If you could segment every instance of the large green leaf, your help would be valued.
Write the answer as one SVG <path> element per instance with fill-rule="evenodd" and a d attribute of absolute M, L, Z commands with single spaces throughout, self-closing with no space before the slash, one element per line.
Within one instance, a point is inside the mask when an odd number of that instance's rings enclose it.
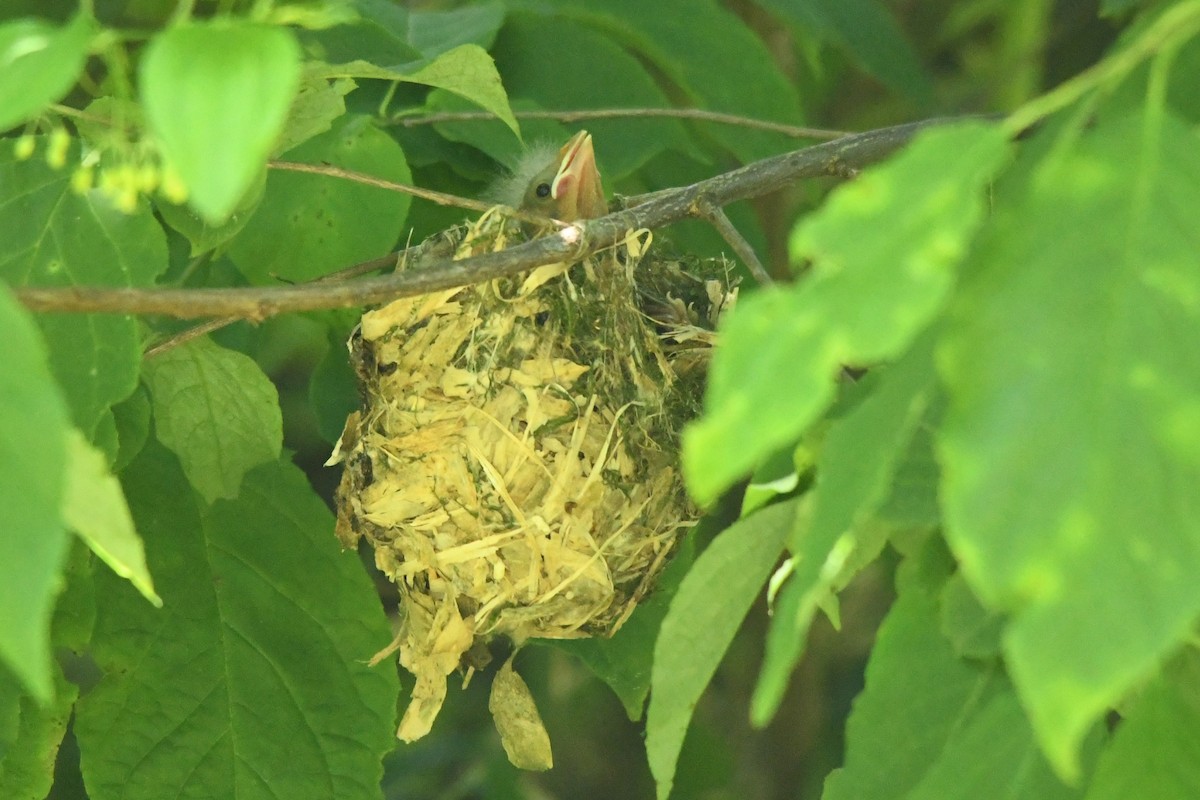
<path fill-rule="evenodd" d="M 766 653 L 752 701 L 751 718 L 758 726 L 768 723 L 782 699 L 792 671 L 802 653 L 809 626 L 818 609 L 843 576 L 844 563 L 859 543 L 856 526 L 867 521 L 887 495 L 895 469 L 931 396 L 934 382 L 933 336 L 927 332 L 901 361 L 885 371 L 874 393 L 833 424 L 826 435 L 818 461 L 812 512 L 800 521 L 789 545 L 794 567 L 780 595 L 768 635 Z"/>
<path fill-rule="evenodd" d="M 1200 349 L 1200 240 L 1200 140 L 1193 131 L 1157 111 L 1104 123 L 1038 161 L 1030 157 L 1019 176 L 997 194 L 995 218 L 974 254 L 973 273 L 957 306 L 940 365 L 952 397 L 940 443 L 945 478 L 943 496 L 948 538 L 975 592 L 991 608 L 1014 612 L 1004 640 L 1007 660 L 1039 739 L 1060 775 L 1078 775 L 1075 750 L 1084 732 L 1189 633 L 1200 609 Z"/>
<path fill-rule="evenodd" d="M 519 5 L 530 6 L 544 14 L 547 10 L 576 17 L 606 31 L 650 62 L 681 89 L 695 107 L 765 119 L 794 123 L 800 122 L 800 104 L 794 84 L 782 74 L 762 40 L 736 15 L 713 0 L 659 0 L 651 4 L 637 0 L 532 0 Z M 789 148 L 792 140 L 777 134 L 724 125 L 713 125 L 706 128 L 715 139 L 745 161 L 762 158 Z M 546 73 L 553 76 L 555 60 L 566 55 L 556 49 L 536 55 L 547 63 Z M 607 63 L 592 63 L 597 85 L 607 81 Z M 558 106 L 565 109 L 577 107 L 577 100 Z"/>
<path fill-rule="evenodd" d="M 11 128 L 35 116 L 48 105 L 61 99 L 75 83 L 83 69 L 95 27 L 94 21 L 85 14 L 79 14 L 62 29 L 34 19 L 20 19 L 0 25 L 0 131 Z"/>
<path fill-rule="evenodd" d="M 684 430 L 683 455 L 689 489 L 700 502 L 707 502 L 775 449 L 791 442 L 822 412 L 832 398 L 840 365 L 868 363 L 900 355 L 942 306 L 954 281 L 954 272 L 984 214 L 983 187 L 1005 159 L 1007 148 L 1003 132 L 983 123 L 966 123 L 924 133 L 896 158 L 837 190 L 821 211 L 802 221 L 791 236 L 793 262 L 813 261 L 812 274 L 792 286 L 761 290 L 743 300 L 729 317 L 711 367 L 704 416 Z"/>
<path fill-rule="evenodd" d="M 1079 795 L 1058 782 L 1039 751 L 1012 687 L 996 661 L 982 662 L 960 659 L 938 629 L 938 601 L 948 568 L 936 539 L 903 564 L 898 579 L 899 597 L 878 632 L 867 669 L 865 689 L 856 700 L 847 727 L 845 765 L 827 778 L 823 800 L 1062 800 Z"/>
<path fill-rule="evenodd" d="M 144 377 L 151 396 L 158 439 L 178 455 L 190 482 L 209 501 L 237 496 L 244 474 L 255 466 L 278 458 L 282 444 L 282 422 L 277 390 L 254 361 L 246 355 L 219 347 L 207 339 L 198 339 L 147 360 Z"/>
<path fill-rule="evenodd" d="M 427 10 L 415 10 L 409 13 L 408 24 L 408 42 L 427 57 L 433 57 L 464 44 L 474 44 L 485 49 L 490 48 L 504 19 L 505 9 L 501 2 L 476 2 L 459 8 Z"/>
<path fill-rule="evenodd" d="M 42 160 L 14 161 L 10 148 L 0 148 L 0 278 L 13 285 L 59 286 L 72 285 L 131 287 L 148 286 L 168 266 L 165 235 L 146 204 L 139 204 L 132 215 L 117 210 L 106 196 L 96 190 L 80 196 L 71 190 L 69 173 L 52 170 Z M 50 365 L 66 397 L 77 425 L 89 438 L 111 405 L 129 395 L 136 386 L 141 353 L 139 329 L 133 316 L 114 314 L 41 314 L 37 319 L 50 349 Z"/>
<path fill-rule="evenodd" d="M 216 225 L 228 218 L 263 167 L 269 150 L 282 129 L 300 78 L 300 49 L 290 32 L 283 28 L 263 26 L 225 18 L 176 26 L 154 36 L 140 61 L 140 94 L 148 122 L 168 162 L 176 169 L 189 191 L 189 203 L 209 222 Z"/>
<path fill-rule="evenodd" d="M 1200 651 L 1193 646 L 1186 649 L 1145 689 L 1118 728 L 1107 751 L 1100 758 L 1086 800 L 1126 800 L 1130 798 L 1153 798 L 1157 800 L 1193 800 L 1200 795 Z"/>
<path fill-rule="evenodd" d="M 256 282 L 265 283 L 282 279 L 302 281 L 387 253 L 399 239 L 411 201 L 410 195 L 340 178 L 274 170 L 268 176 L 265 197 L 245 227 L 230 243 L 229 256 L 245 274 Z M 308 141 L 286 154 L 286 160 L 317 165 L 327 164 L 395 182 L 411 183 L 411 174 L 400 146 L 365 117 L 344 117 L 330 131 Z"/>
<path fill-rule="evenodd" d="M 338 551 L 331 514 L 295 468 L 275 462 L 248 475 L 239 499 L 199 505 L 173 458 L 160 447 L 150 446 L 126 472 L 126 491 L 164 601 L 162 610 L 152 608 L 123 581 L 103 571 L 95 578 L 101 603 L 92 650 L 106 677 L 78 704 L 76 728 L 84 777 L 92 800 L 158 800 L 164 797 L 226 798 L 230 800 L 379 798 L 380 755 L 392 747 L 397 686 L 394 665 L 367 668 L 364 662 L 391 638 L 387 623 L 358 558 Z"/>
<path fill-rule="evenodd" d="M 640 61 L 607 36 L 574 20 L 514 13 L 506 23 L 494 47 L 497 65 L 513 98 L 528 100 L 545 109 L 666 107 L 670 102 Z M 677 120 L 628 118 L 589 120 L 585 126 L 594 136 L 597 153 L 606 178 L 613 180 L 628 174 L 668 146 L 684 147 L 688 135 Z M 488 152 L 507 162 L 490 147 Z"/>
<path fill-rule="evenodd" d="M 59 513 L 65 482 L 66 448 L 69 425 L 66 407 L 47 367 L 45 350 L 33 324 L 5 287 L 0 286 L 0 339 L 4 344 L 4 365 L 0 372 L 0 659 L 41 703 L 50 700 L 52 694 L 49 631 L 52 610 L 69 539 Z"/>
<path fill-rule="evenodd" d="M 829 41 L 843 50 L 864 69 L 881 81 L 922 103 L 932 100 L 932 81 L 888 8 L 877 0 L 755 0 L 759 5 L 807 31 L 817 39 Z"/>
<path fill-rule="evenodd" d="M 662 623 L 654 654 L 651 696 L 646 722 L 647 756 L 656 781 L 658 800 L 665 800 L 670 793 L 680 751 L 694 708 L 756 597 L 760 594 L 773 567 L 777 564 L 799 502 L 794 500 L 772 505 L 730 526 L 702 553 L 681 584 Z"/>

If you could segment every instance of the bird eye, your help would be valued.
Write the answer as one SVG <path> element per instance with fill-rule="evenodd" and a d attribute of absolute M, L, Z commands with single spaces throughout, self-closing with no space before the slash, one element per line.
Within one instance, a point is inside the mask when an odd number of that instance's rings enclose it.
<path fill-rule="evenodd" d="M 544 198 L 550 195 L 551 191 L 551 187 L 549 183 L 544 182 L 537 185 L 535 189 L 535 194 L 540 198 Z"/>

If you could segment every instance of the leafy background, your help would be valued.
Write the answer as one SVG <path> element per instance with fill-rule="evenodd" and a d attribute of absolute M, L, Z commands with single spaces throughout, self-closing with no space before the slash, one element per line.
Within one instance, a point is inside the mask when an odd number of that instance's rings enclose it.
<path fill-rule="evenodd" d="M 772 798 L 1194 798 L 1200 795 L 1200 494 L 1200 226 L 1200 1 L 904 0 L 512 0 L 472 3 L 7 0 L 0 12 L 0 390 L 0 797 Z M 359 310 L 293 314 L 234 326 L 156 355 L 145 352 L 189 324 L 164 318 L 26 312 L 12 290 L 30 286 L 227 287 L 311 280 L 459 223 L 464 212 L 344 178 L 265 167 L 268 161 L 339 168 L 473 197 L 531 141 L 561 141 L 581 124 L 531 111 L 692 107 L 782 123 L 859 131 L 926 117 L 989 114 L 935 130 L 853 180 L 816 179 L 728 210 L 780 283 L 746 291 L 722 330 L 702 415 L 684 435 L 688 488 L 709 510 L 650 598 L 614 639 L 528 647 L 517 659 L 555 742 L 555 770 L 536 776 L 509 767 L 486 713 L 489 673 L 452 694 L 430 738 L 400 748 L 392 736 L 408 676 L 364 660 L 388 642 L 392 589 L 332 538 L 334 471 L 321 466 L 357 399 L 343 344 Z M 679 186 L 809 142 L 759 128 L 628 114 L 588 120 L 608 190 L 624 195 Z M 663 246 L 708 257 L 726 246 L 705 224 L 690 220 L 660 233 Z M 424 119 L 434 113 L 482 110 L 489 120 Z"/>

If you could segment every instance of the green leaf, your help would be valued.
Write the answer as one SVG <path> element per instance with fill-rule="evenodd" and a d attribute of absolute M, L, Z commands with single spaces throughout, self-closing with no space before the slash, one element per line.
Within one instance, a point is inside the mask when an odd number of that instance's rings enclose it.
<path fill-rule="evenodd" d="M 277 156 L 330 129 L 335 120 L 346 114 L 345 96 L 358 87 L 354 80 L 346 78 L 331 80 L 309 76 L 310 71 L 321 69 L 320 65 L 310 65 L 306 67 L 304 76 L 290 109 L 284 128 L 276 140 L 271 153 Z"/>
<path fill-rule="evenodd" d="M 0 339 L 4 344 L 4 368 L 0 370 L 0 661 L 7 665 L 31 694 L 41 703 L 49 702 L 52 694 L 51 661 L 49 634 L 51 615 L 69 540 L 59 512 L 65 482 L 66 442 L 69 424 L 63 400 L 48 370 L 44 346 L 27 314 L 17 304 L 8 289 L 0 285 Z"/>
<path fill-rule="evenodd" d="M 491 56 L 479 45 L 465 44 L 441 54 L 432 61 L 417 68 L 403 67 L 383 67 L 360 60 L 344 64 L 313 68 L 313 76 L 361 78 L 409 82 L 445 89 L 466 98 L 500 118 L 515 134 L 520 135 L 519 126 L 512 114 L 504 88 Z"/>
<path fill-rule="evenodd" d="M 1023 161 L 1021 175 L 998 191 L 993 221 L 974 253 L 974 273 L 963 291 L 939 361 L 951 399 L 940 441 L 947 537 L 973 590 L 992 609 L 1013 612 L 1004 640 L 1007 662 L 1042 745 L 1061 776 L 1078 776 L 1075 748 L 1086 730 L 1189 633 L 1200 611 L 1200 429 L 1200 356 L 1187 344 L 1200 338 L 1200 228 L 1191 223 L 1200 204 L 1200 139 L 1172 118 L 1150 110 L 1145 118 L 1129 117 L 1099 125 L 1040 161 Z"/>
<path fill-rule="evenodd" d="M 175 204 L 160 196 L 155 200 L 155 206 L 161 217 L 170 227 L 184 236 L 191 243 L 190 254 L 193 258 L 211 250 L 215 250 L 238 234 L 250 220 L 263 198 L 267 179 L 266 171 L 260 171 L 251 186 L 242 196 L 237 206 L 222 223 L 212 224 L 186 204 Z"/>
<path fill-rule="evenodd" d="M 713 676 L 720 661 L 779 557 L 796 512 L 797 500 L 772 505 L 730 526 L 702 553 L 681 584 L 664 619 L 655 648 L 651 696 L 646 722 L 647 756 L 657 784 L 658 800 L 665 800 L 670 794 L 679 753 L 696 703 Z"/>
<path fill-rule="evenodd" d="M 693 563 L 696 535 L 693 531 L 671 556 L 671 561 L 657 581 L 653 594 L 641 602 L 618 632 L 607 639 L 589 638 L 570 640 L 534 640 L 572 654 L 578 658 L 618 696 L 631 722 L 642 718 L 651 683 L 654 648 L 662 622 L 681 581 Z"/>
<path fill-rule="evenodd" d="M 333 270 L 385 254 L 397 243 L 411 203 L 411 195 L 327 176 L 275 170 L 268 175 L 265 198 L 246 226 L 230 244 L 229 255 L 243 273 L 258 283 L 273 283 L 281 278 L 296 281 L 310 280 Z M 392 182 L 411 183 L 411 174 L 400 146 L 365 117 L 344 117 L 329 131 L 288 152 L 286 160 L 318 165 L 325 164 L 368 174 Z"/>
<path fill-rule="evenodd" d="M 330 513 L 296 468 L 275 462 L 249 474 L 239 499 L 200 507 L 173 458 L 158 446 L 148 447 L 126 473 L 126 492 L 164 600 L 163 610 L 153 609 L 124 582 L 103 571 L 95 576 L 101 611 L 93 644 L 94 656 L 106 675 L 78 704 L 76 729 L 89 796 L 95 800 L 158 800 L 164 797 L 238 798 L 242 800 L 379 798 L 382 754 L 394 747 L 394 712 L 398 691 L 394 665 L 366 668 L 364 661 L 391 639 L 387 621 L 356 555 L 338 552 Z"/>
<path fill-rule="evenodd" d="M 1108 748 L 1101 756 L 1085 800 L 1125 800 L 1136 797 L 1158 800 L 1193 800 L 1200 795 L 1200 652 L 1193 646 L 1187 648 L 1152 681 L 1118 727 Z"/>
<path fill-rule="evenodd" d="M 916 787 L 903 797 L 908 800 L 1077 800 L 1083 796 L 1081 790 L 1067 786 L 1057 779 L 1038 747 L 1026 716 L 1012 687 L 1006 684 L 1000 692 L 962 722 L 962 726 L 949 737 Z"/>
<path fill-rule="evenodd" d="M 306 53 L 325 62 L 343 62 L 359 59 L 372 63 L 386 64 L 405 63 L 421 60 L 422 54 L 407 42 L 410 12 L 390 0 L 352 0 L 353 11 L 360 17 L 356 21 L 317 31 L 304 31 L 299 33 Z"/>
<path fill-rule="evenodd" d="M 899 800 L 906 797 L 932 769 L 943 752 L 959 737 L 959 726 L 970 721 L 1006 690 L 1006 683 L 998 665 L 959 660 L 937 627 L 937 590 L 944 578 L 930 585 L 916 573 L 927 569 L 928 547 L 919 556 L 905 561 L 898 579 L 900 595 L 878 631 L 867 667 L 865 688 L 856 700 L 846 728 L 845 766 L 828 776 L 822 800 Z"/>
<path fill-rule="evenodd" d="M 896 470 L 888 498 L 880 505 L 877 514 L 889 523 L 900 527 L 917 528 L 932 528 L 940 525 L 941 513 L 938 504 L 938 488 L 940 480 L 940 469 L 934 453 L 934 433 L 940 423 L 945 404 L 944 397 L 940 393 L 932 399 L 924 417 L 915 430 L 906 452 Z"/>
<path fill-rule="evenodd" d="M 940 628 L 958 656 L 964 658 L 989 659 L 999 656 L 1001 648 L 1001 636 L 1005 619 L 985 608 L 971 590 L 964 577 L 960 573 L 955 575 L 947 582 L 941 597 L 940 618 Z"/>
<path fill-rule="evenodd" d="M 877 0 L 755 0 L 759 5 L 812 34 L 816 38 L 829 41 L 841 49 L 862 68 L 879 80 L 924 105 L 933 100 L 932 81 L 890 10 Z"/>
<path fill-rule="evenodd" d="M 151 396 L 158 439 L 178 455 L 190 482 L 208 502 L 237 496 L 244 474 L 255 466 L 278 458 L 282 444 L 282 423 L 277 391 L 255 362 L 246 355 L 217 346 L 205 337 L 172 349 L 145 362 L 145 380 Z"/>
<path fill-rule="evenodd" d="M 790 246 L 794 264 L 811 258 L 813 273 L 793 286 L 763 289 L 744 299 L 728 319 L 710 371 L 704 416 L 684 430 L 683 457 L 689 489 L 699 502 L 706 503 L 776 448 L 792 442 L 830 404 L 840 365 L 868 363 L 900 355 L 942 306 L 954 281 L 954 272 L 983 216 L 983 187 L 1004 160 L 1008 149 L 1002 130 L 981 123 L 966 123 L 924 133 L 897 157 L 836 190 L 821 211 L 803 220 L 793 233 Z"/>
<path fill-rule="evenodd" d="M 762 40 L 736 15 L 713 0 L 659 0 L 651 4 L 636 0 L 552 0 L 548 2 L 521 3 L 545 14 L 547 7 L 555 13 L 574 17 L 601 29 L 648 61 L 678 86 L 694 107 L 796 124 L 800 121 L 800 104 L 794 83 L 782 74 Z M 746 129 L 742 127 L 711 124 L 700 127 L 745 162 L 788 150 L 792 141 L 782 135 Z M 607 76 L 607 64 L 593 64 L 593 69 L 603 70 Z M 577 108 L 577 102 L 571 102 L 558 108 Z"/>
<path fill-rule="evenodd" d="M 47 705 L 41 705 L 28 695 L 20 697 L 20 724 L 17 735 L 0 762 L 0 796 L 8 800 L 44 800 L 49 794 L 53 783 L 56 758 L 80 689 L 66 680 L 56 666 L 53 671 L 54 697 Z M 0 671 L 0 683 L 8 677 Z"/>
<path fill-rule="evenodd" d="M 1134 8 L 1143 4 L 1144 0 L 1101 0 L 1100 7 L 1100 12 L 1101 16 L 1110 17 L 1121 15 Z"/>
<path fill-rule="evenodd" d="M 315 417 L 318 431 L 327 442 L 336 442 L 343 432 L 349 414 L 360 408 L 361 404 L 355 373 L 351 366 L 344 341 L 338 337 L 330 346 L 313 370 L 310 380 L 308 398 Z"/>
<path fill-rule="evenodd" d="M 130 463 L 145 444 L 149 436 L 151 412 L 149 397 L 144 387 L 140 387 L 125 400 L 113 407 L 112 412 L 118 436 L 118 449 L 112 464 L 112 470 L 117 473 Z"/>
<path fill-rule="evenodd" d="M 84 68 L 95 26 L 90 16 L 80 13 L 64 27 L 58 28 L 35 19 L 20 19 L 0 25 L 0 131 L 11 128 L 36 116 L 47 106 L 61 99 L 74 85 Z"/>
<path fill-rule="evenodd" d="M 149 125 L 159 141 L 162 152 L 189 189 L 189 203 L 211 224 L 220 224 L 231 214 L 264 166 L 267 155 L 282 130 L 300 78 L 300 49 L 289 31 L 222 18 L 213 21 L 176 26 L 154 36 L 140 61 L 140 95 Z"/>
<path fill-rule="evenodd" d="M 445 10 L 413 11 L 409 13 L 408 37 L 409 43 L 427 57 L 433 57 L 464 44 L 473 44 L 486 49 L 490 48 L 505 17 L 504 5 L 498 2 L 477 2 L 467 6 Z"/>
<path fill-rule="evenodd" d="M 142 542 L 134 528 L 126 502 L 116 478 L 109 470 L 103 454 L 89 443 L 73 428 L 68 435 L 68 469 L 62 513 L 64 522 L 118 575 L 129 580 L 145 597 L 158 607 L 163 603 L 154 590 L 152 580 L 146 566 Z"/>
<path fill-rule="evenodd" d="M 900 362 L 885 371 L 874 393 L 830 427 L 818 461 L 812 513 L 799 520 L 789 545 L 794 565 L 770 624 L 765 655 L 751 705 L 751 719 L 756 726 L 766 725 L 774 715 L 788 685 L 788 679 L 799 660 L 811 622 L 820 605 L 843 578 L 843 567 L 850 553 L 859 546 L 858 527 L 867 520 L 886 497 L 896 466 L 929 400 L 934 381 L 933 336 L 927 333 Z"/>
<path fill-rule="evenodd" d="M 530 101 L 540 108 L 553 109 L 632 107 L 668 107 L 670 101 L 643 64 L 609 37 L 573 20 L 514 13 L 505 25 L 495 45 L 496 63 L 513 98 Z M 598 158 L 609 183 L 635 170 L 670 145 L 683 146 L 689 136 L 677 119 L 631 119 L 589 120 L 585 126 L 593 135 Z M 598 65 L 603 65 L 604 80 L 596 80 Z M 551 53 L 553 68 L 546 68 Z M 501 156 L 488 147 L 489 154 Z"/>
<path fill-rule="evenodd" d="M 140 204 L 132 215 L 121 212 L 99 191 L 80 196 L 70 189 L 70 174 L 50 169 L 42 160 L 14 161 L 10 148 L 0 148 L 0 277 L 15 286 L 63 286 L 72 285 L 134 287 L 149 286 L 168 264 L 165 235 L 146 204 Z M 77 426 L 89 437 L 112 404 L 128 396 L 135 389 L 141 356 L 140 334 L 135 317 L 117 314 L 42 314 L 36 318 L 50 351 L 50 366 L 64 393 Z M 68 161 L 78 158 L 74 151 Z"/>

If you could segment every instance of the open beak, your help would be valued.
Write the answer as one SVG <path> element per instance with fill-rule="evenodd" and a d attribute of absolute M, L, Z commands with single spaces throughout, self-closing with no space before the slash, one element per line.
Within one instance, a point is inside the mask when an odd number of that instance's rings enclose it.
<path fill-rule="evenodd" d="M 551 185 L 551 195 L 555 203 L 557 218 L 566 221 L 595 218 L 607 214 L 607 207 L 599 173 L 597 169 L 591 136 L 585 131 L 579 131 L 561 149 L 559 155 L 559 167 Z"/>

